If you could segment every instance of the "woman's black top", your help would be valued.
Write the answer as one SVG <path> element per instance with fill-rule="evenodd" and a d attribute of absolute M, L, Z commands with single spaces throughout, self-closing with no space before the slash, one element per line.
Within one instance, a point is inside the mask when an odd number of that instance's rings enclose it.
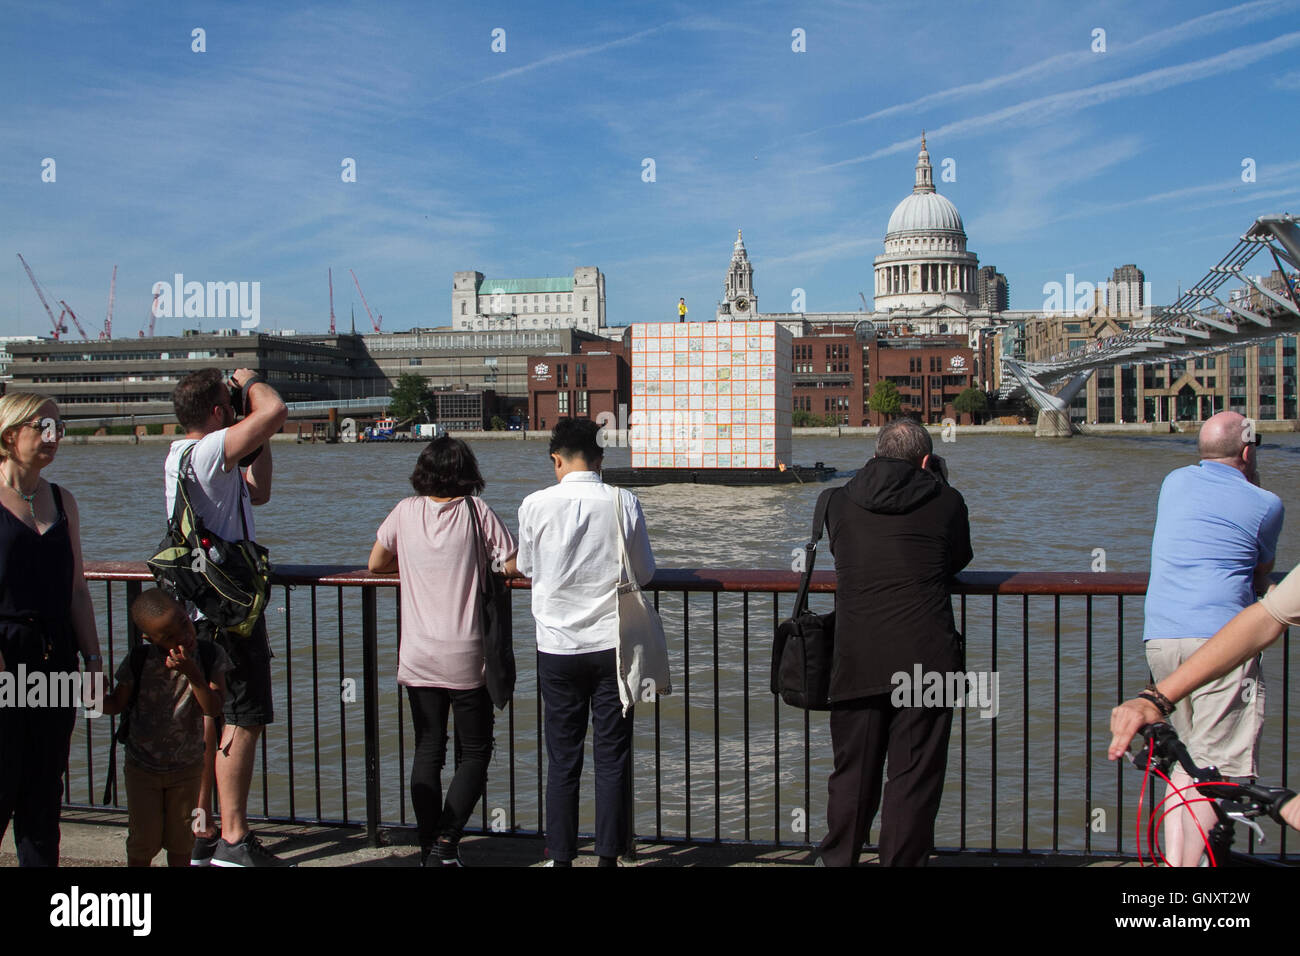
<path fill-rule="evenodd" d="M 0 506 L 0 649 L 7 670 L 15 670 L 19 663 L 25 664 L 28 671 L 75 671 L 78 667 L 76 643 L 71 614 L 73 558 L 69 525 L 58 485 L 50 485 L 58 513 L 55 523 L 40 535 L 5 508 Z"/>

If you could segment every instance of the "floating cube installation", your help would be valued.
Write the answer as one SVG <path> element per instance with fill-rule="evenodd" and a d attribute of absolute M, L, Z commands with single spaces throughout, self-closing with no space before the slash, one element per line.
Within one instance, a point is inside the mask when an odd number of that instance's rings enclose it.
<path fill-rule="evenodd" d="M 738 321 L 734 322 L 638 323 L 632 330 L 632 381 L 631 444 L 633 468 L 747 469 L 776 469 L 791 466 L 792 349 L 790 332 L 773 321 Z"/>

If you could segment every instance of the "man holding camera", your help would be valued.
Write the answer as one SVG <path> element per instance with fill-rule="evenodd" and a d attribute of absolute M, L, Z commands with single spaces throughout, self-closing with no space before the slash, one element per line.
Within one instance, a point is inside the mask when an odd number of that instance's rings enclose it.
<path fill-rule="evenodd" d="M 211 532 L 227 540 L 255 540 L 251 507 L 270 500 L 272 472 L 270 437 L 282 428 L 289 412 L 278 394 L 253 371 L 241 367 L 227 381 L 217 368 L 192 373 L 178 384 L 172 396 L 176 415 L 186 437 L 173 442 L 165 465 L 166 505 L 168 518 L 172 514 L 180 458 L 192 446 L 188 493 L 195 512 Z M 222 826 L 219 839 L 212 824 L 212 763 L 205 767 L 198 805 L 193 864 L 235 867 L 286 865 L 262 846 L 247 824 L 247 805 L 257 741 L 265 725 L 273 720 L 270 651 L 264 619 L 246 639 L 232 636 L 195 613 L 198 637 L 216 641 L 229 654 L 234 666 L 228 675 L 222 734 L 214 756 L 216 788 L 221 802 Z M 210 746 L 215 743 L 215 729 L 207 728 Z"/>
<path fill-rule="evenodd" d="M 834 763 L 828 786 L 827 835 L 819 847 L 819 863 L 828 866 L 855 866 L 880 802 L 886 762 L 888 767 L 879 840 L 879 863 L 888 866 L 925 866 L 933 848 L 935 822 L 943 790 L 953 702 L 944 700 L 919 706 L 915 696 L 894 694 L 902 677 L 910 678 L 916 669 L 943 677 L 963 669 L 962 639 L 956 629 L 951 604 L 951 579 L 972 560 L 967 508 L 961 495 L 947 484 L 945 464 L 934 454 L 929 432 L 915 420 L 903 419 L 884 426 L 878 434 L 874 456 L 844 487 L 827 491 L 826 522 L 837 575 L 836 615 L 830 723 Z"/>

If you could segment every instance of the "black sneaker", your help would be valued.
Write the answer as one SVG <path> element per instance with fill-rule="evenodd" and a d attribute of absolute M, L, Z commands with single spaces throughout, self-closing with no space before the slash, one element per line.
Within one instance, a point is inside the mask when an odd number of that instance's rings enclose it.
<path fill-rule="evenodd" d="M 459 848 L 459 843 L 444 842 L 440 840 L 437 845 L 437 856 L 442 868 L 450 868 L 454 867 L 465 868 L 464 864 L 460 857 Z"/>
<path fill-rule="evenodd" d="M 233 845 L 223 839 L 219 840 L 211 860 L 211 865 L 219 867 L 293 867 L 297 865 L 278 857 L 263 846 L 255 834 L 249 832 L 244 839 Z"/>
<path fill-rule="evenodd" d="M 210 866 L 220 837 L 215 835 L 211 837 L 196 836 L 191 858 L 190 866 L 203 867 Z"/>

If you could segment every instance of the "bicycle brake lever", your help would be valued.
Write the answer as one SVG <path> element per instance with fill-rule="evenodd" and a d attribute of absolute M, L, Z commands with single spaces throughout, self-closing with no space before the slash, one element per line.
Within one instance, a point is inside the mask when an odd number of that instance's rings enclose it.
<path fill-rule="evenodd" d="M 1265 835 L 1261 826 L 1252 818 L 1239 811 L 1230 811 L 1225 814 L 1235 822 L 1244 824 L 1250 827 L 1255 834 L 1261 844 L 1265 842 Z"/>

